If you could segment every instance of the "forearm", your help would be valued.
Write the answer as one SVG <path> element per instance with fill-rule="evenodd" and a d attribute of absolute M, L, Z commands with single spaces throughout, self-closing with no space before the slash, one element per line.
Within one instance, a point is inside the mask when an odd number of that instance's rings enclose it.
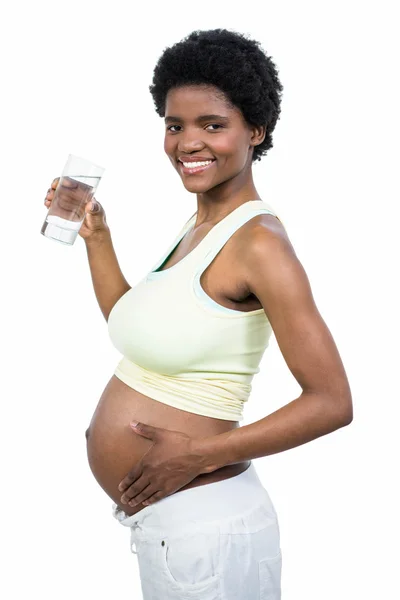
<path fill-rule="evenodd" d="M 284 451 L 296 447 L 333 431 L 350 423 L 352 419 L 351 406 L 348 402 L 339 403 L 320 395 L 303 392 L 299 397 L 266 417 L 254 423 L 240 427 L 224 433 L 196 440 L 196 449 L 204 473 L 209 473 L 226 465 L 238 463 Z"/>
<path fill-rule="evenodd" d="M 126 280 L 121 271 L 113 246 L 110 231 L 102 233 L 99 237 L 85 241 L 92 280 L 96 297 L 104 317 L 107 321 L 112 308 L 122 295 L 128 291 L 131 287 Z"/>

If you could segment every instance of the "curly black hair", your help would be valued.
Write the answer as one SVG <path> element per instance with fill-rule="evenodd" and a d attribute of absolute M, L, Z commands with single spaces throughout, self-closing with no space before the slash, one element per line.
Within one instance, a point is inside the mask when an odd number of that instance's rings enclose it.
<path fill-rule="evenodd" d="M 249 39 L 246 35 L 230 30 L 218 28 L 212 30 L 194 31 L 173 46 L 166 48 L 158 60 L 154 70 L 152 84 L 148 87 L 152 95 L 156 111 L 161 117 L 165 116 L 166 97 L 169 89 L 191 85 L 212 85 L 223 92 L 223 96 L 230 106 L 235 106 L 240 109 L 246 122 L 251 126 L 266 126 L 266 135 L 262 143 L 254 147 L 252 162 L 261 159 L 273 145 L 272 134 L 280 114 L 281 95 L 283 90 L 275 64 L 265 53 L 260 46 L 260 42 Z"/>

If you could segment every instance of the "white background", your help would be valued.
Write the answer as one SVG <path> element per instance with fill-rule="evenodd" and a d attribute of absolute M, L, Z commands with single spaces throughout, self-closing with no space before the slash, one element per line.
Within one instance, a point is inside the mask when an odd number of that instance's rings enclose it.
<path fill-rule="evenodd" d="M 0 595 L 6 599 L 141 598 L 136 556 L 130 553 L 129 532 L 111 517 L 111 501 L 95 481 L 87 464 L 85 433 L 100 395 L 121 356 L 111 342 L 93 291 L 84 243 L 80 236 L 71 248 L 46 239 L 39 232 L 47 211 L 42 201 L 52 180 L 59 175 L 69 152 L 87 158 L 107 168 L 96 196 L 104 204 L 121 268 L 133 286 L 154 264 L 197 208 L 196 196 L 187 192 L 163 150 L 164 124 L 154 109 L 149 89 L 156 60 L 166 48 L 196 29 L 227 28 L 251 35 L 275 61 L 284 87 L 281 116 L 274 133 L 274 148 L 253 167 L 255 184 L 261 198 L 272 204 L 285 223 L 294 248 L 309 277 L 315 301 L 338 346 L 353 392 L 354 419 L 350 426 L 286 452 L 257 459 L 254 464 L 279 513 L 283 557 L 282 600 L 393 599 L 400 597 L 398 574 L 399 545 L 398 444 L 399 365 L 398 284 L 399 44 L 394 2 L 233 2 L 140 4 L 140 10 L 127 1 L 106 2 L 78 0 L 46 2 L 10 2 L 0 11 L 1 91 L 1 267 L 2 374 L 1 383 L 1 537 L 3 557 Z M 255 380 L 242 425 L 256 421 L 297 397 L 301 393 L 273 337 Z"/>

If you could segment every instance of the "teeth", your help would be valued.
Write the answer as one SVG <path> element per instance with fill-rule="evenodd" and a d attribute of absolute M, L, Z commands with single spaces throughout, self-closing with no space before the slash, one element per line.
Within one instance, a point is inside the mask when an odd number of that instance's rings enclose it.
<path fill-rule="evenodd" d="M 186 168 L 193 168 L 210 164 L 210 163 L 214 161 L 210 160 L 209 161 L 193 162 L 185 162 L 183 163 Z"/>

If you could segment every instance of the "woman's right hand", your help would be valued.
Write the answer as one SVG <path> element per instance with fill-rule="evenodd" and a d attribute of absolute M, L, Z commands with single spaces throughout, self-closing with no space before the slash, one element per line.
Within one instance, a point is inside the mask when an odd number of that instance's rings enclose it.
<path fill-rule="evenodd" d="M 109 228 L 106 219 L 105 211 L 99 202 L 94 197 L 85 204 L 85 217 L 78 233 L 85 241 L 93 239 L 104 233 L 109 233 Z M 60 180 L 60 177 L 54 179 L 46 195 L 44 204 L 49 209 L 54 198 L 55 192 Z M 95 210 L 91 210 L 93 205 Z"/>

